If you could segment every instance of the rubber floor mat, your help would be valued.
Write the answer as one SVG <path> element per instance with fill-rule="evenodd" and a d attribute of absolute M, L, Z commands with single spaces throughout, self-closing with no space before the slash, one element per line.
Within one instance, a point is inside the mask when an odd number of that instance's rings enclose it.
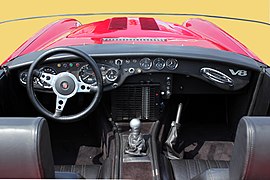
<path fill-rule="evenodd" d="M 100 161 L 100 159 L 102 155 L 100 148 L 96 147 L 82 146 L 80 146 L 77 158 L 75 164 L 78 165 L 82 165 L 99 164 L 103 164 Z"/>
<path fill-rule="evenodd" d="M 186 147 L 184 151 L 184 157 L 190 159 L 188 158 L 207 160 L 220 160 L 229 161 L 231 158 L 233 147 L 233 142 L 223 141 L 206 141 L 201 145 L 197 144 L 199 143 L 194 143 Z"/>

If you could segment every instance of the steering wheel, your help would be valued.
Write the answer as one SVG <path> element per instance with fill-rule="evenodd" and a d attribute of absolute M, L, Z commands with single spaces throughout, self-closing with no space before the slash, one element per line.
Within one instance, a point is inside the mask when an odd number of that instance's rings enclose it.
<path fill-rule="evenodd" d="M 41 113 L 48 118 L 58 121 L 63 122 L 73 122 L 77 121 L 86 116 L 94 110 L 97 106 L 102 96 L 103 89 L 102 76 L 99 68 L 93 58 L 89 56 L 85 53 L 77 49 L 69 47 L 60 47 L 58 48 L 50 49 L 38 57 L 32 64 L 28 72 L 27 83 L 27 92 L 30 99 L 36 109 Z M 96 85 L 91 85 L 80 81 L 72 74 L 68 72 L 63 72 L 56 75 L 51 74 L 40 71 L 36 69 L 38 65 L 45 61 L 48 58 L 57 54 L 62 54 L 62 53 L 75 55 L 85 61 L 92 69 L 95 75 L 96 79 Z M 38 100 L 34 91 L 33 82 L 34 76 L 47 83 L 52 86 L 52 90 L 56 96 L 56 103 L 55 112 L 53 113 L 47 110 Z M 72 97 L 77 93 L 88 93 L 93 91 L 95 94 L 91 102 L 87 108 L 76 114 L 67 116 L 62 116 L 62 112 L 68 99 Z"/>

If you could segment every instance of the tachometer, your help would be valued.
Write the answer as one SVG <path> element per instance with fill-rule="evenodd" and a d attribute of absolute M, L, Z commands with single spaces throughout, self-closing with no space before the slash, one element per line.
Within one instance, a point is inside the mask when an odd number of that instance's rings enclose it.
<path fill-rule="evenodd" d="M 43 67 L 38 70 L 41 72 L 47 73 L 51 74 L 56 75 L 56 70 L 50 67 L 46 67 L 48 66 L 44 67 Z M 40 86 L 44 88 L 48 88 L 46 89 L 52 88 L 50 87 L 52 86 L 47 83 L 43 81 L 38 78 L 37 77 L 37 81 Z"/>
<path fill-rule="evenodd" d="M 94 85 L 96 82 L 96 78 L 94 73 L 92 69 L 89 65 L 86 65 L 82 66 L 79 72 L 79 77 L 80 81 L 82 81 L 88 84 L 90 84 Z"/>

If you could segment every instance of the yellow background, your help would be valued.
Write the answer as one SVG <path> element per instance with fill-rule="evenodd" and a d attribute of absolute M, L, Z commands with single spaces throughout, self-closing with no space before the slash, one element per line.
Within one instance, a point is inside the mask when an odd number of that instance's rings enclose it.
<path fill-rule="evenodd" d="M 228 0 L 224 1 L 210 0 L 171 0 L 169 1 L 161 0 L 79 0 L 10 0 L 1 3 L 0 10 L 0 21 L 33 16 L 39 16 L 56 14 L 79 13 L 115 12 L 149 12 L 172 13 L 195 13 L 213 15 L 236 17 L 257 20 L 265 22 L 269 22 L 269 0 Z M 216 24 L 229 33 L 245 45 L 265 62 L 270 65 L 270 57 L 269 53 L 270 45 L 270 26 L 246 22 L 209 18 L 203 18 Z M 0 24 L 0 62 L 4 61 L 10 54 L 26 40 L 47 24 L 59 19 L 60 18 L 48 18 L 44 19 L 38 19 Z M 187 19 L 192 17 L 154 16 L 159 19 L 180 24 Z M 105 19 L 109 16 L 88 16 L 86 17 L 75 17 L 83 23 L 87 23 L 92 21 Z"/>

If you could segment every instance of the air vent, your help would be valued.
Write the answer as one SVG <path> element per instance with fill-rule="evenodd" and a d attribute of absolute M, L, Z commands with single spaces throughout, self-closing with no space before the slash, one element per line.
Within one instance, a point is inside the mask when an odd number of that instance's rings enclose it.
<path fill-rule="evenodd" d="M 112 30 L 122 30 L 127 29 L 127 18 L 125 17 L 120 17 L 118 18 L 112 18 L 110 24 L 109 29 Z"/>
<path fill-rule="evenodd" d="M 112 115 L 114 120 L 117 121 L 128 121 L 132 119 L 133 118 L 138 118 L 150 120 L 155 120 L 159 119 L 159 97 L 155 94 L 159 94 L 160 88 L 159 90 L 159 85 L 155 86 L 150 86 L 138 84 L 133 84 L 131 85 L 125 85 L 122 87 L 114 91 L 111 97 L 112 99 Z"/>
<path fill-rule="evenodd" d="M 125 41 L 140 42 L 165 42 L 168 40 L 165 38 L 103 38 L 104 43 L 105 42 L 107 41 L 108 42 L 121 41 Z"/>
<path fill-rule="evenodd" d="M 139 18 L 140 23 L 141 25 L 141 29 L 144 30 L 159 30 L 159 28 L 154 18 Z"/>
<path fill-rule="evenodd" d="M 223 73 L 217 70 L 210 68 L 206 68 L 206 67 L 201 69 L 201 74 L 207 79 L 215 83 L 224 84 L 231 86 L 235 85 L 234 84 L 233 80 L 230 77 Z"/>

